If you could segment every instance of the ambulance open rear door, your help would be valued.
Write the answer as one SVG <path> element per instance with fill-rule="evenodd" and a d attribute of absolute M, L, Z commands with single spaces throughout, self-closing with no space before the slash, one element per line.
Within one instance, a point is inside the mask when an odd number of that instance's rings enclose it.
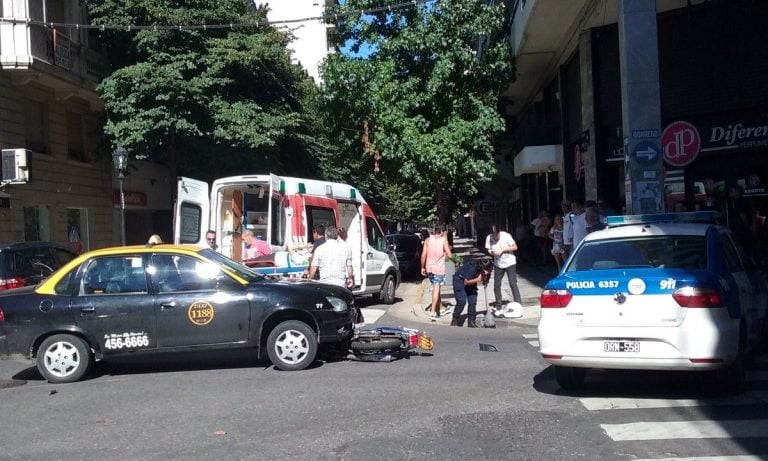
<path fill-rule="evenodd" d="M 206 182 L 189 178 L 179 177 L 177 181 L 177 196 L 174 211 L 174 243 L 206 245 L 205 234 L 209 227 L 210 211 L 210 205 L 209 188 Z"/>

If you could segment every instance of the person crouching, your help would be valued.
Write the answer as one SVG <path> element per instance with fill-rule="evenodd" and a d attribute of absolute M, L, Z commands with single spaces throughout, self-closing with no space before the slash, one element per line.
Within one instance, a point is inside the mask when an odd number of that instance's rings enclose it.
<path fill-rule="evenodd" d="M 492 264 L 478 260 L 474 262 L 468 261 L 454 271 L 453 282 L 454 296 L 456 300 L 456 304 L 452 319 L 451 326 L 461 326 L 460 320 L 465 304 L 467 305 L 467 325 L 470 329 L 479 327 L 475 322 L 479 283 L 487 284 L 490 277 Z"/>

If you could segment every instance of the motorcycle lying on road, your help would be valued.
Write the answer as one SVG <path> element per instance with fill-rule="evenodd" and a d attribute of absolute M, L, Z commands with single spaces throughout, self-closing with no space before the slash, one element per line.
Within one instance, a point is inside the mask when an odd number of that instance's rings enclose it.
<path fill-rule="evenodd" d="M 404 327 L 380 326 L 362 329 L 356 325 L 350 344 L 351 353 L 357 360 L 365 361 L 388 362 L 415 354 L 417 348 L 426 351 L 431 351 L 435 345 L 429 335 L 422 331 Z"/>

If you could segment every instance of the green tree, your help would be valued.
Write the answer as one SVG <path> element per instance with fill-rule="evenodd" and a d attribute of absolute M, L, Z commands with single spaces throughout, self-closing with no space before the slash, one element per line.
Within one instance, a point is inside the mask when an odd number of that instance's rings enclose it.
<path fill-rule="evenodd" d="M 365 14 L 359 11 L 383 5 L 381 0 L 349 0 L 328 10 L 328 18 L 336 20 L 336 41 L 350 45 L 353 53 L 368 47 L 373 51 L 367 57 L 355 57 L 336 54 L 324 63 L 321 105 L 332 129 L 332 139 L 340 150 L 334 169 L 344 168 L 352 176 L 381 176 L 384 183 L 394 185 L 381 192 L 383 204 L 400 214 L 411 214 L 413 218 L 430 216 L 434 212 L 439 222 L 448 222 L 456 204 L 471 201 L 480 182 L 490 179 L 495 172 L 493 158 L 495 137 L 504 130 L 504 122 L 497 110 L 499 96 L 513 77 L 513 65 L 506 34 L 506 8 L 503 2 L 495 4 L 486 0 L 442 0 Z M 399 210 L 396 204 L 404 200 L 403 191 L 410 197 L 429 197 L 418 211 L 410 204 Z M 364 152 L 366 134 L 373 153 L 380 153 L 380 160 Z M 402 2 L 384 1 L 384 5 Z M 374 161 L 381 171 L 375 172 Z"/>
<path fill-rule="evenodd" d="M 315 86 L 298 66 L 291 64 L 286 46 L 290 37 L 266 24 L 266 9 L 248 11 L 243 0 L 132 0 L 86 0 L 89 13 L 95 24 L 124 25 L 125 29 L 100 31 L 101 38 L 108 46 L 113 72 L 97 87 L 105 103 L 105 134 L 112 145 L 121 144 L 137 157 L 166 162 L 181 173 L 208 179 L 221 175 L 271 171 L 282 173 L 304 174 L 316 169 L 315 156 L 326 148 L 317 128 L 318 118 L 313 105 Z M 130 30 L 129 25 L 255 24 L 260 22 L 265 25 L 228 28 L 157 30 L 152 29 Z"/>

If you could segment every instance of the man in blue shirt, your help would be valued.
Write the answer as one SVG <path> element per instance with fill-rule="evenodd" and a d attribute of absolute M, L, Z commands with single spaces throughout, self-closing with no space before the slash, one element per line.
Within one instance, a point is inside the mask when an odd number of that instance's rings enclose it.
<path fill-rule="evenodd" d="M 452 319 L 451 326 L 461 326 L 460 321 L 461 314 L 466 303 L 468 308 L 467 312 L 467 326 L 470 328 L 475 328 L 479 326 L 475 323 L 476 315 L 476 308 L 478 292 L 478 283 L 487 284 L 491 273 L 492 264 L 487 261 L 478 260 L 474 262 L 468 261 L 455 270 L 453 277 L 453 287 L 456 304 Z"/>

